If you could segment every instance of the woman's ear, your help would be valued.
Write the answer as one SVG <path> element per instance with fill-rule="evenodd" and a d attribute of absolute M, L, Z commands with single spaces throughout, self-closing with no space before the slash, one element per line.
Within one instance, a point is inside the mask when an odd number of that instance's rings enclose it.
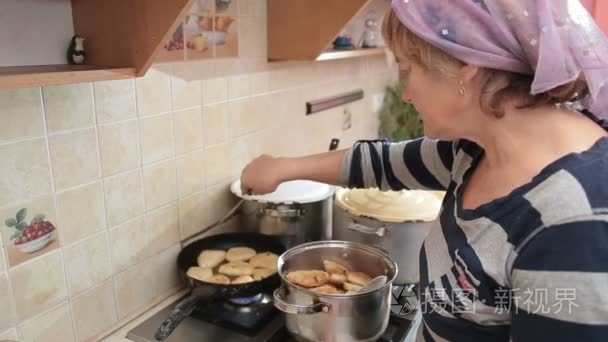
<path fill-rule="evenodd" d="M 479 72 L 479 68 L 478 66 L 470 65 L 465 65 L 460 68 L 460 79 L 463 83 L 467 83 L 474 79 L 478 74 Z"/>

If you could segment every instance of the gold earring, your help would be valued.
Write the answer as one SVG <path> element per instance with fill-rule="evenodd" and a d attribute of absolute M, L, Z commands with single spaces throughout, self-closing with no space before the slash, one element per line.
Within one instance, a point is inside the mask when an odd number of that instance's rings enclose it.
<path fill-rule="evenodd" d="M 460 87 L 460 92 L 461 96 L 464 96 L 466 93 L 464 85 L 462 79 L 459 83 Z"/>

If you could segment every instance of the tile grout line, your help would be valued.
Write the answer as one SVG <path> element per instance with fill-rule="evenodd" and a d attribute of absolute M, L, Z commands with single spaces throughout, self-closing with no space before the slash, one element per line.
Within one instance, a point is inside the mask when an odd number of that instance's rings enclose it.
<path fill-rule="evenodd" d="M 180 204 L 179 185 L 179 177 L 177 167 L 176 144 L 174 114 L 174 95 L 173 82 L 174 64 L 171 64 L 170 69 L 169 85 L 170 91 L 170 97 L 171 119 L 171 131 L 173 142 L 173 150 L 175 174 L 176 210 L 177 208 L 177 232 L 180 242 L 181 240 L 181 212 L 179 204 Z M 203 86 L 201 81 L 201 103 L 202 104 L 202 90 Z M 202 122 L 202 105 L 200 113 Z"/>

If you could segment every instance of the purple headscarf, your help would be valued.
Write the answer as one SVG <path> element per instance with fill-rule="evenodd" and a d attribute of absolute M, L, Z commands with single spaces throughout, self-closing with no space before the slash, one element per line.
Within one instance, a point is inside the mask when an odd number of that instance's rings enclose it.
<path fill-rule="evenodd" d="M 402 23 L 410 30 L 428 42 L 465 63 L 482 67 L 534 75 L 531 94 L 539 94 L 576 80 L 582 71 L 591 93 L 584 101 L 587 108 L 599 117 L 608 118 L 608 40 L 579 0 L 392 0 L 392 7 Z"/>

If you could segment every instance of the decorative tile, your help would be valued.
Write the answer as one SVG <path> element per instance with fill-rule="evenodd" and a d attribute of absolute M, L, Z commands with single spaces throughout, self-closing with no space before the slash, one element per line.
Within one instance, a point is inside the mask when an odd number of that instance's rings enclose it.
<path fill-rule="evenodd" d="M 108 176 L 129 170 L 141 166 L 141 161 L 139 143 L 138 125 L 136 120 L 131 120 L 105 125 L 98 126 L 99 141 L 99 145 L 101 157 L 102 171 L 104 176 Z"/>
<path fill-rule="evenodd" d="M 51 133 L 68 130 L 80 129 L 90 127 L 94 124 L 94 112 L 92 90 L 90 83 L 80 83 L 76 84 L 71 84 L 47 86 L 42 88 L 48 132 Z"/>
<path fill-rule="evenodd" d="M 112 227 L 144 214 L 144 197 L 142 173 L 140 169 L 104 179 L 104 187 L 108 222 L 108 226 Z"/>
<path fill-rule="evenodd" d="M 87 239 L 71 245 L 64 248 L 64 260 L 68 289 L 71 296 L 72 296 L 98 284 L 107 279 L 111 276 L 112 272 L 110 257 L 108 248 L 107 233 L 103 232 Z"/>
<path fill-rule="evenodd" d="M 118 321 L 118 317 L 114 297 L 114 284 L 112 280 L 109 280 L 73 298 L 71 304 L 74 317 L 74 325 L 76 329 L 76 334 L 79 341 L 95 341 L 99 340 L 102 334 L 106 332 Z"/>
<path fill-rule="evenodd" d="M 186 59 L 189 61 L 207 59 L 213 59 L 215 50 L 214 41 L 215 36 L 213 30 L 214 16 L 209 12 L 208 12 L 197 15 L 188 15 L 185 20 L 184 28 L 185 28 Z"/>
<path fill-rule="evenodd" d="M 136 117 L 135 83 L 133 79 L 127 79 L 123 80 L 116 80 L 95 82 L 93 88 L 94 88 L 95 102 L 98 123 L 105 123 L 123 120 Z"/>
<path fill-rule="evenodd" d="M 204 186 L 204 158 L 203 151 L 199 150 L 176 158 L 178 193 L 180 198 L 184 197 L 192 193 L 202 190 Z"/>
<path fill-rule="evenodd" d="M 216 3 L 215 9 L 215 13 L 219 15 L 226 15 L 235 16 L 239 14 L 239 0 L 217 0 Z"/>
<path fill-rule="evenodd" d="M 59 226 L 56 216 L 56 211 L 52 195 L 43 197 L 0 210 L 0 219 L 2 223 L 0 227 L 0 232 L 7 255 L 8 264 L 12 267 L 28 260 L 32 259 L 49 252 L 59 247 L 58 230 Z"/>
<path fill-rule="evenodd" d="M 174 160 L 169 160 L 145 167 L 144 168 L 143 172 L 144 182 L 144 189 L 145 207 L 147 212 L 176 200 L 177 198 L 176 171 L 175 162 Z"/>
<path fill-rule="evenodd" d="M 6 273 L 2 272 L 0 275 L 0 306 L 3 310 L 0 310 L 0 331 L 4 331 L 14 326 L 15 322 L 14 310 L 12 297 L 13 297 L 9 287 L 9 280 Z"/>
<path fill-rule="evenodd" d="M 72 318 L 69 306 L 67 302 L 62 304 L 41 315 L 26 321 L 18 327 L 22 342 L 36 342 L 40 341 L 51 342 L 68 342 L 75 341 L 75 337 L 72 322 Z"/>
<path fill-rule="evenodd" d="M 39 137 L 44 135 L 44 127 L 42 109 L 42 103 L 40 93 L 40 88 L 28 88 L 26 89 L 14 89 L 0 90 L 0 115 L 3 119 L 0 128 L 0 143 L 18 139 Z"/>
<path fill-rule="evenodd" d="M 173 113 L 175 145 L 175 150 L 176 156 L 196 149 L 200 149 L 203 145 L 202 124 L 202 119 L 201 106 L 189 109 L 178 111 Z"/>
<path fill-rule="evenodd" d="M 146 254 L 151 256 L 179 242 L 179 223 L 177 202 L 176 204 L 175 202 L 167 206 L 162 207 L 146 214 L 144 218 L 144 224 L 148 237 L 147 250 Z"/>
<path fill-rule="evenodd" d="M 172 100 L 173 110 L 178 110 L 202 105 L 201 104 L 202 99 L 201 88 L 201 82 L 198 80 L 190 80 L 174 76 L 171 79 L 172 94 L 173 98 Z M 174 68 L 180 68 L 179 64 L 178 66 L 174 66 Z"/>
<path fill-rule="evenodd" d="M 228 101 L 228 82 L 226 78 L 221 77 L 208 79 L 202 81 L 202 100 L 204 105 L 212 104 L 222 102 Z"/>
<path fill-rule="evenodd" d="M 136 263 L 142 261 L 145 256 L 147 243 L 147 237 L 143 217 L 139 217 L 135 219 L 122 224 L 109 231 L 110 251 L 113 268 L 113 273 L 118 273 L 125 270 Z"/>
<path fill-rule="evenodd" d="M 204 192 L 198 192 L 179 200 L 180 230 L 180 237 L 182 240 L 200 231 L 204 227 L 211 223 L 208 218 L 209 216 L 209 202 Z"/>
<path fill-rule="evenodd" d="M 230 100 L 249 96 L 251 93 L 249 76 L 247 73 L 242 75 L 236 75 L 227 77 L 228 89 L 228 97 Z"/>
<path fill-rule="evenodd" d="M 239 26 L 240 18 L 235 17 L 228 15 L 222 15 L 220 16 L 215 16 L 214 23 L 216 35 L 217 38 L 213 41 L 215 44 L 215 57 L 218 58 L 239 57 Z M 217 35 L 218 32 L 224 33 L 221 35 Z"/>
<path fill-rule="evenodd" d="M 170 111 L 171 105 L 170 71 L 167 66 L 154 66 L 148 71 L 144 77 L 136 79 L 137 98 L 138 108 L 138 114 L 142 116 L 161 113 Z"/>
<path fill-rule="evenodd" d="M 155 62 L 164 62 L 183 61 L 185 58 L 185 46 L 184 39 L 183 24 L 180 24 L 169 38 L 167 39 L 158 53 L 155 57 Z"/>
<path fill-rule="evenodd" d="M 104 199 L 102 183 L 97 182 L 92 184 L 57 194 L 57 213 L 59 225 L 61 228 L 61 241 L 64 246 L 94 234 L 106 228 L 106 221 L 104 205 Z"/>
<path fill-rule="evenodd" d="M 51 308 L 66 298 L 67 294 L 66 284 L 64 278 L 63 267 L 60 253 L 56 251 L 9 270 L 9 276 L 15 302 L 17 317 L 19 321 L 22 321 Z"/>
<path fill-rule="evenodd" d="M 156 296 L 156 281 L 157 275 L 152 272 L 153 268 L 151 260 L 147 260 L 115 276 L 116 295 L 118 316 L 120 320 L 146 307 Z"/>
<path fill-rule="evenodd" d="M 30 198 L 41 196 L 52 192 L 50 168 L 45 140 L 39 139 L 0 146 L 0 176 L 0 206 L 3 206 Z"/>
<path fill-rule="evenodd" d="M 228 103 L 222 103 L 203 107 L 202 117 L 203 125 L 203 136 L 204 146 L 209 146 L 227 142 L 229 138 L 228 121 Z"/>
<path fill-rule="evenodd" d="M 100 171 L 98 147 L 95 129 L 92 128 L 49 137 L 49 142 L 50 152 L 56 191 L 60 191 L 69 188 L 88 183 L 100 178 L 101 173 Z"/>
<path fill-rule="evenodd" d="M 174 155 L 174 141 L 172 131 L 172 126 L 171 113 L 156 116 L 143 118 L 139 122 L 141 144 L 142 162 L 146 164 L 161 160 L 170 157 Z"/>

